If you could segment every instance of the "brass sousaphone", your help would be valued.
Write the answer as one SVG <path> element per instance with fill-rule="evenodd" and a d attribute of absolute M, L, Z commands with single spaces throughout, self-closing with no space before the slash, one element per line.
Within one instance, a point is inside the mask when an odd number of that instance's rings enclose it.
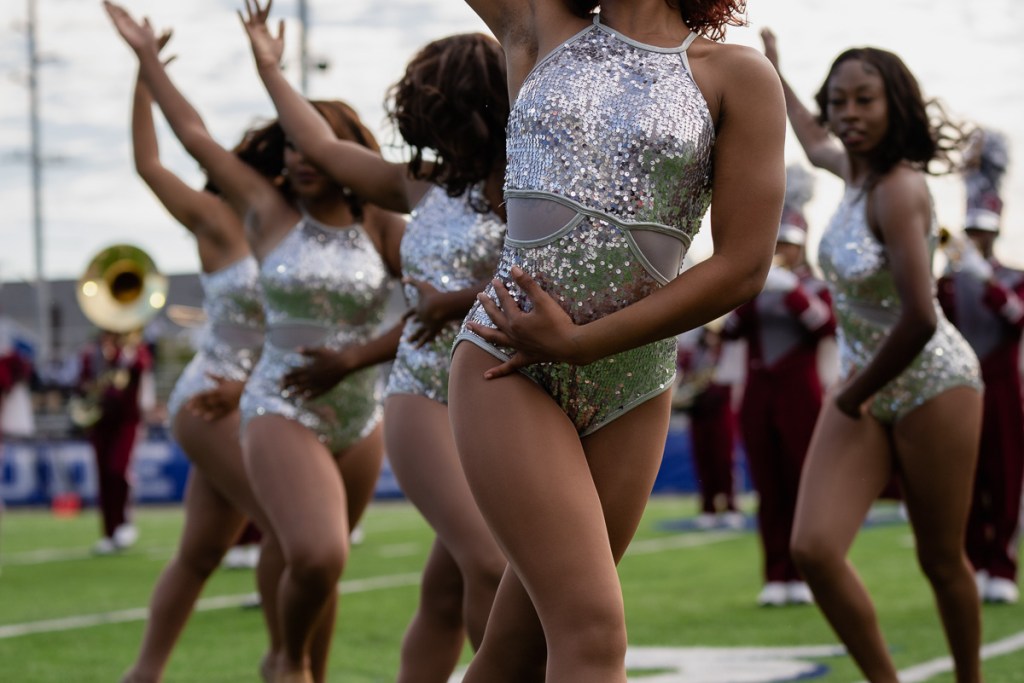
<path fill-rule="evenodd" d="M 118 333 L 127 333 L 141 330 L 167 303 L 168 279 L 158 272 L 152 258 L 143 250 L 133 245 L 119 244 L 104 248 L 92 259 L 78 282 L 77 291 L 78 302 L 85 316 L 100 329 Z"/>
<path fill-rule="evenodd" d="M 143 250 L 133 245 L 119 244 L 102 249 L 90 262 L 77 284 L 77 299 L 82 312 L 91 322 L 102 330 L 122 334 L 139 334 L 148 322 L 159 313 L 166 303 L 168 288 L 168 279 L 158 272 L 152 258 Z M 100 418 L 99 397 L 108 384 L 126 383 L 125 372 L 112 371 L 98 377 L 92 389 L 83 396 L 72 399 L 69 408 L 72 422 L 82 428 L 92 426 Z"/>

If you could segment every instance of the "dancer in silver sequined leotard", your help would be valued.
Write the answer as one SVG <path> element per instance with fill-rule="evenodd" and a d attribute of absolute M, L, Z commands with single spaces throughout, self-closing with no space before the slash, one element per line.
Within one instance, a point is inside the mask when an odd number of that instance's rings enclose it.
<path fill-rule="evenodd" d="M 468 316 L 454 348 L 449 396 L 452 427 L 463 468 L 482 513 L 509 559 L 480 648 L 464 679 L 467 683 L 535 681 L 625 682 L 625 625 L 616 564 L 631 539 L 648 498 L 664 448 L 676 362 L 675 335 L 715 319 L 757 294 L 770 264 L 783 198 L 784 107 L 777 81 L 765 59 L 746 48 L 717 44 L 726 24 L 741 21 L 739 2 L 716 0 L 708 3 L 602 0 L 600 16 L 592 15 L 597 0 L 473 0 L 469 2 L 504 44 L 513 103 L 509 119 L 505 192 L 509 229 L 498 272 Z M 714 256 L 682 273 L 681 264 L 711 205 Z"/>
<path fill-rule="evenodd" d="M 844 179 L 846 192 L 819 245 L 819 262 L 831 291 L 838 325 L 842 374 L 821 410 L 802 472 L 791 542 L 792 554 L 820 606 L 868 681 L 895 681 L 899 677 L 868 595 L 847 556 L 870 507 L 897 473 L 913 530 L 917 558 L 935 596 L 959 682 L 980 682 L 980 607 L 973 574 L 963 546 L 980 435 L 981 384 L 978 360 L 964 338 L 946 319 L 937 300 L 932 261 L 937 239 L 937 222 L 925 174 L 954 165 L 949 153 L 966 143 L 941 111 L 931 111 L 908 67 L 892 52 L 868 47 L 845 50 L 834 61 L 816 99 L 820 114 L 814 116 L 787 85 L 787 107 L 794 130 L 812 163 Z M 769 59 L 778 67 L 774 36 L 768 30 L 762 34 Z"/>
<path fill-rule="evenodd" d="M 593 24 L 560 46 L 534 67 L 520 92 L 510 117 L 506 190 L 510 231 L 497 276 L 508 283 L 511 266 L 536 275 L 543 288 L 558 300 L 576 324 L 584 324 L 639 301 L 674 278 L 710 202 L 711 158 L 715 134 L 706 104 L 689 70 L 686 51 L 696 36 L 694 32 L 676 49 L 658 49 L 638 43 L 601 24 L 596 15 Z M 674 385 L 676 340 L 669 338 L 579 366 L 557 363 L 533 365 L 521 370 L 556 398 L 582 435 L 592 433 L 631 408 Z M 457 338 L 474 342 L 501 359 L 508 359 L 511 351 L 493 346 L 466 329 Z M 474 323 L 494 326 L 478 303 L 467 318 Z"/>
<path fill-rule="evenodd" d="M 371 500 L 383 455 L 381 430 L 374 425 L 379 405 L 362 370 L 393 358 L 400 333 L 399 324 L 369 340 L 366 328 L 379 319 L 384 271 L 392 275 L 399 273 L 398 246 L 404 226 L 403 218 L 369 205 L 364 198 L 333 182 L 308 161 L 275 121 L 249 132 L 236 155 L 216 143 L 198 114 L 171 82 L 157 53 L 157 39 L 150 28 L 111 3 L 105 3 L 116 27 L 138 57 L 141 73 L 177 137 L 244 221 L 251 251 L 261 263 L 261 283 L 265 289 L 269 325 L 265 347 L 246 398 L 246 422 L 242 437 L 245 472 L 267 520 L 259 525 L 266 535 L 261 557 L 263 604 L 277 608 L 268 614 L 271 647 L 259 666 L 263 680 L 324 680 L 337 600 L 337 585 L 348 559 L 350 527 L 357 523 Z M 314 102 L 331 132 L 373 154 L 379 151 L 373 136 L 350 107 L 339 101 Z M 346 265 L 339 251 L 354 249 L 345 292 L 332 291 L 339 280 L 335 269 Z M 344 377 L 350 377 L 341 393 L 349 392 L 353 402 L 344 406 L 330 390 Z M 302 259 L 296 264 L 274 258 L 289 253 Z M 282 328 L 292 315 L 311 319 Z M 309 268 L 309 278 L 302 287 L 300 268 Z M 332 424 L 331 420 L 353 418 L 352 424 Z M 247 15 L 265 11 L 249 3 Z"/>
<path fill-rule="evenodd" d="M 256 280 L 257 266 L 249 251 L 241 221 L 227 203 L 211 192 L 193 190 L 161 164 L 152 114 L 152 99 L 144 82 L 137 82 L 132 117 L 132 140 L 136 169 L 159 201 L 194 235 L 202 271 L 199 275 L 203 290 L 206 321 L 199 340 L 199 348 L 177 380 L 167 403 L 172 435 L 193 464 L 183 502 L 185 522 L 177 551 L 154 586 L 144 638 L 138 653 L 123 680 L 159 680 L 206 580 L 217 567 L 217 553 L 225 554 L 239 536 L 248 518 L 266 523 L 244 471 L 238 428 L 238 393 L 261 352 L 263 329 L 263 309 Z"/>
<path fill-rule="evenodd" d="M 199 275 L 204 297 L 203 305 L 206 321 L 200 335 L 199 348 L 176 382 L 168 400 L 168 413 L 171 420 L 189 399 L 216 386 L 213 376 L 243 382 L 247 379 L 259 357 L 263 342 L 264 313 L 258 280 L 258 266 L 253 256 L 249 255 L 216 270 Z"/>
<path fill-rule="evenodd" d="M 324 225 L 307 215 L 261 262 L 260 272 L 268 329 L 261 358 L 250 378 L 241 399 L 243 429 L 255 417 L 274 414 L 296 421 L 312 431 L 332 453 L 340 453 L 367 435 L 377 426 L 382 413 L 376 367 L 365 368 L 350 374 L 324 394 L 311 399 L 294 393 L 281 384 L 288 372 L 307 363 L 299 349 L 324 348 L 339 350 L 351 345 L 363 344 L 373 338 L 383 318 L 391 281 L 386 265 L 360 224 L 340 228 Z"/>
<path fill-rule="evenodd" d="M 866 193 L 860 188 L 848 188 L 837 211 L 819 245 L 819 262 L 834 297 L 833 304 L 840 327 L 839 333 L 841 373 L 845 377 L 868 364 L 899 318 L 901 303 L 885 249 L 867 224 Z M 884 386 L 873 398 L 869 410 L 881 422 L 891 424 L 934 397 L 955 386 L 968 386 L 981 390 L 980 372 L 977 357 L 962 336 L 943 315 L 936 300 L 935 309 L 938 326 L 935 333 L 911 364 L 897 377 Z M 933 252 L 937 237 L 937 225 L 933 220 L 929 234 L 929 249 Z"/>
<path fill-rule="evenodd" d="M 405 277 L 428 283 L 439 292 L 451 292 L 480 286 L 493 272 L 505 233 L 505 222 L 492 212 L 480 213 L 471 204 L 472 195 L 479 197 L 483 187 L 476 186 L 468 189 L 464 196 L 450 197 L 442 187 L 432 187 L 414 210 L 401 245 L 403 273 Z M 407 321 L 395 360 L 390 371 L 385 397 L 403 394 L 421 396 L 444 404 L 448 403 L 448 381 L 451 349 L 460 326 L 457 320 L 449 320 L 436 336 L 421 345 L 413 341 L 421 324 L 413 317 Z M 414 310 L 417 305 L 420 291 L 414 284 L 405 284 L 405 294 L 408 305 Z"/>
<path fill-rule="evenodd" d="M 433 41 L 418 51 L 397 83 L 389 89 L 388 111 L 398 133 L 409 143 L 409 162 L 388 162 L 335 139 L 276 68 L 259 70 L 289 136 L 332 178 L 386 208 L 413 213 L 400 247 L 407 308 L 404 331 L 389 378 L 384 409 L 384 437 L 390 465 L 404 493 L 423 514 L 437 535 L 422 575 L 421 599 L 403 639 L 397 682 L 448 680 L 467 637 L 473 647 L 480 645 L 496 589 L 507 562 L 476 506 L 454 448 L 448 412 L 450 349 L 463 318 L 497 264 L 505 229 L 501 192 L 508 100 L 504 60 L 498 43 L 483 34 L 461 34 Z M 262 30 L 249 32 L 256 55 L 270 45 L 269 36 Z"/>

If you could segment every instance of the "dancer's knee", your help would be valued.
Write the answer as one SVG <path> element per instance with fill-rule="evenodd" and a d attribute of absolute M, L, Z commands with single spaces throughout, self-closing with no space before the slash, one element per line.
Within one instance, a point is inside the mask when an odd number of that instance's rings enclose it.
<path fill-rule="evenodd" d="M 792 558 L 802 575 L 811 580 L 818 576 L 824 576 L 836 570 L 838 566 L 844 563 L 845 557 L 837 548 L 821 535 L 796 532 L 790 540 L 790 550 Z"/>
<path fill-rule="evenodd" d="M 301 585 L 307 590 L 326 594 L 335 589 L 337 583 L 340 578 L 347 559 L 347 553 L 343 544 L 324 544 L 300 549 L 288 559 L 288 571 L 292 580 Z"/>

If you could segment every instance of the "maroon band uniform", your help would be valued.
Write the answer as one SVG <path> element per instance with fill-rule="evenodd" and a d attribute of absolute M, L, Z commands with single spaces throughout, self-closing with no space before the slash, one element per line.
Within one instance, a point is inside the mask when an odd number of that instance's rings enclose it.
<path fill-rule="evenodd" d="M 787 583 L 801 580 L 790 554 L 789 546 L 801 471 L 823 398 L 823 389 L 818 370 L 818 345 L 820 340 L 835 333 L 836 322 L 831 307 L 831 298 L 824 282 L 814 277 L 808 268 L 802 266 L 795 273 L 795 287 L 784 289 L 766 289 L 754 299 L 737 309 L 726 321 L 726 338 L 746 340 L 748 349 L 746 383 L 739 413 L 740 430 L 753 483 L 759 497 L 758 526 L 764 553 L 764 583 Z"/>
<path fill-rule="evenodd" d="M 86 430 L 86 437 L 94 448 L 98 487 L 98 504 L 100 508 L 104 538 L 113 539 L 117 529 L 128 522 L 127 512 L 130 490 L 128 471 L 141 420 L 139 393 L 143 373 L 151 367 L 151 356 L 144 343 L 127 350 L 120 346 L 104 355 L 102 344 L 83 353 L 79 386 L 86 388 L 99 381 L 101 387 L 97 398 L 100 414 L 98 421 Z"/>
<path fill-rule="evenodd" d="M 991 259 L 992 277 L 985 280 L 969 270 L 954 271 L 939 280 L 939 298 L 947 316 L 966 338 L 979 357 L 985 389 L 981 442 L 971 511 L 967 530 L 966 549 L 976 571 L 986 571 L 989 576 L 1016 581 L 1018 564 L 1016 548 L 1024 470 L 1024 411 L 1019 363 L 1021 339 L 1024 328 L 1024 272 L 1008 268 Z"/>

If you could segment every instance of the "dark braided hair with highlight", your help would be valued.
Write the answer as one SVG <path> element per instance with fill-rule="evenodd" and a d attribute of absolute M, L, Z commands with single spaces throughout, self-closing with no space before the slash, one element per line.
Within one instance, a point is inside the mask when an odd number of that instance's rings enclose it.
<path fill-rule="evenodd" d="M 724 39 L 726 26 L 745 26 L 746 0 L 665 0 L 666 4 L 673 8 L 678 9 L 685 24 L 694 32 L 709 39 L 719 41 Z M 600 5 L 599 0 L 565 0 L 572 12 L 581 17 L 587 17 Z"/>
<path fill-rule="evenodd" d="M 505 133 L 509 111 L 506 69 L 503 50 L 495 40 L 480 33 L 454 35 L 428 43 L 410 62 L 402 78 L 389 89 L 386 105 L 389 117 L 413 153 L 408 165 L 413 177 L 432 182 L 444 188 L 451 197 L 460 196 L 472 185 L 486 179 L 505 159 Z M 427 170 L 424 165 L 424 151 L 432 152 L 436 162 Z M 473 205 L 476 210 L 484 213 L 489 207 Z"/>

